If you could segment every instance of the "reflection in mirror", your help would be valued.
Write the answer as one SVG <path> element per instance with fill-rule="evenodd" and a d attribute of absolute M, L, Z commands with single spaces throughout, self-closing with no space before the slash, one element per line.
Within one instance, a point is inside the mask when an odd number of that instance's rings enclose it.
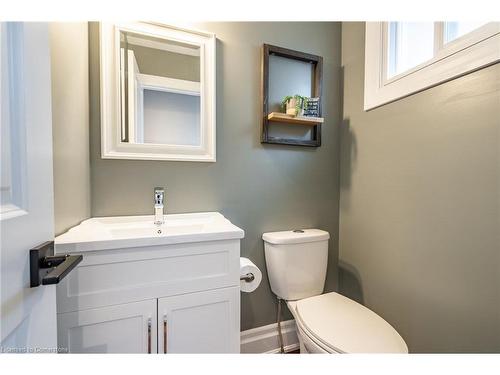
<path fill-rule="evenodd" d="M 126 143 L 200 146 L 201 141 L 200 108 L 200 46 L 154 37 L 147 35 L 120 30 L 120 104 L 121 126 L 121 141 Z"/>

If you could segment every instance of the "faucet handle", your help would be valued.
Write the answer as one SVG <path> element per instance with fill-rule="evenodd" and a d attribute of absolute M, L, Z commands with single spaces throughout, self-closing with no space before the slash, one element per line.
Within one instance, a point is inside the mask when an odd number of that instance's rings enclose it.
<path fill-rule="evenodd" d="M 164 197 L 164 188 L 160 187 L 155 187 L 154 190 L 154 201 L 155 205 L 163 205 Z"/>

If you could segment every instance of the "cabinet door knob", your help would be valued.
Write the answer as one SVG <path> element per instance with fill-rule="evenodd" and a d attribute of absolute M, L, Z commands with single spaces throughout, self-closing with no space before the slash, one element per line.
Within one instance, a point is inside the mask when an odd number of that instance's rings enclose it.
<path fill-rule="evenodd" d="M 163 325 L 164 331 L 163 340 L 164 354 L 168 353 L 167 352 L 167 317 L 168 316 L 164 315 L 163 320 Z"/>
<path fill-rule="evenodd" d="M 152 322 L 150 317 L 148 320 L 148 354 L 151 354 L 151 334 Z"/>

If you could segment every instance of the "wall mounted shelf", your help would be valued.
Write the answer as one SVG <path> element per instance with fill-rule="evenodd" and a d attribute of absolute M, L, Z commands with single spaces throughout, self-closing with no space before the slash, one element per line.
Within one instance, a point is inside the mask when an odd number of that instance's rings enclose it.
<path fill-rule="evenodd" d="M 294 124 L 314 126 L 320 124 L 324 123 L 324 118 L 320 117 L 316 117 L 294 116 L 283 113 L 277 112 L 273 112 L 268 115 L 268 120 L 271 121 L 281 122 L 290 124 Z"/>
<path fill-rule="evenodd" d="M 262 122 L 261 143 L 313 147 L 317 147 L 321 146 L 321 126 L 325 119 L 321 117 L 322 105 L 322 80 L 323 58 L 319 56 L 267 44 L 264 44 L 262 50 L 262 83 L 261 87 L 262 99 Z M 270 82 L 272 77 L 276 80 L 276 72 L 270 78 L 270 56 L 287 59 L 296 62 L 299 64 L 303 63 L 310 64 L 312 75 L 310 85 L 311 93 L 303 93 L 299 91 L 300 82 L 293 80 L 293 75 L 289 78 L 294 81 L 289 93 L 283 95 L 292 95 L 299 93 L 302 95 L 320 98 L 319 117 L 315 118 L 311 117 L 293 116 L 278 112 L 273 112 L 273 109 L 279 104 L 283 97 L 277 98 L 274 92 L 270 97 Z M 297 126 L 294 131 L 288 131 L 287 132 L 286 125 L 296 126 L 297 125 L 306 125 L 310 127 L 310 131 L 307 132 L 307 136 L 297 138 Z M 278 131 L 274 131 L 279 124 L 280 127 Z"/>

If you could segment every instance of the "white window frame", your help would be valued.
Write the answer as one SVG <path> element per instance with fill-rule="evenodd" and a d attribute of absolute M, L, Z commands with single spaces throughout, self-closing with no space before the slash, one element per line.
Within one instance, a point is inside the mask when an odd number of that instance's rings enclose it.
<path fill-rule="evenodd" d="M 139 22 L 132 23 L 100 23 L 100 42 L 101 124 L 101 158 L 106 159 L 126 159 L 216 162 L 216 36 L 212 33 L 184 29 L 168 25 Z M 200 82 L 198 90 L 200 97 L 200 145 L 195 146 L 174 144 L 146 144 L 123 142 L 121 137 L 123 109 L 124 105 L 120 96 L 120 83 L 124 78 L 120 72 L 120 31 L 126 31 L 184 43 L 198 47 L 200 52 Z M 137 100 L 140 100 L 140 87 L 136 87 Z M 141 82 L 137 76 L 136 86 L 141 86 Z"/>
<path fill-rule="evenodd" d="M 387 79 L 387 72 L 388 40 L 387 36 L 388 22 L 367 22 L 365 38 L 365 75 L 364 98 L 364 109 L 369 110 L 455 78 L 473 71 L 500 61 L 500 22 L 490 22 L 471 32 L 443 45 L 444 22 L 436 22 L 434 26 L 435 41 L 434 46 L 435 52 L 433 58 L 409 70 Z"/>

